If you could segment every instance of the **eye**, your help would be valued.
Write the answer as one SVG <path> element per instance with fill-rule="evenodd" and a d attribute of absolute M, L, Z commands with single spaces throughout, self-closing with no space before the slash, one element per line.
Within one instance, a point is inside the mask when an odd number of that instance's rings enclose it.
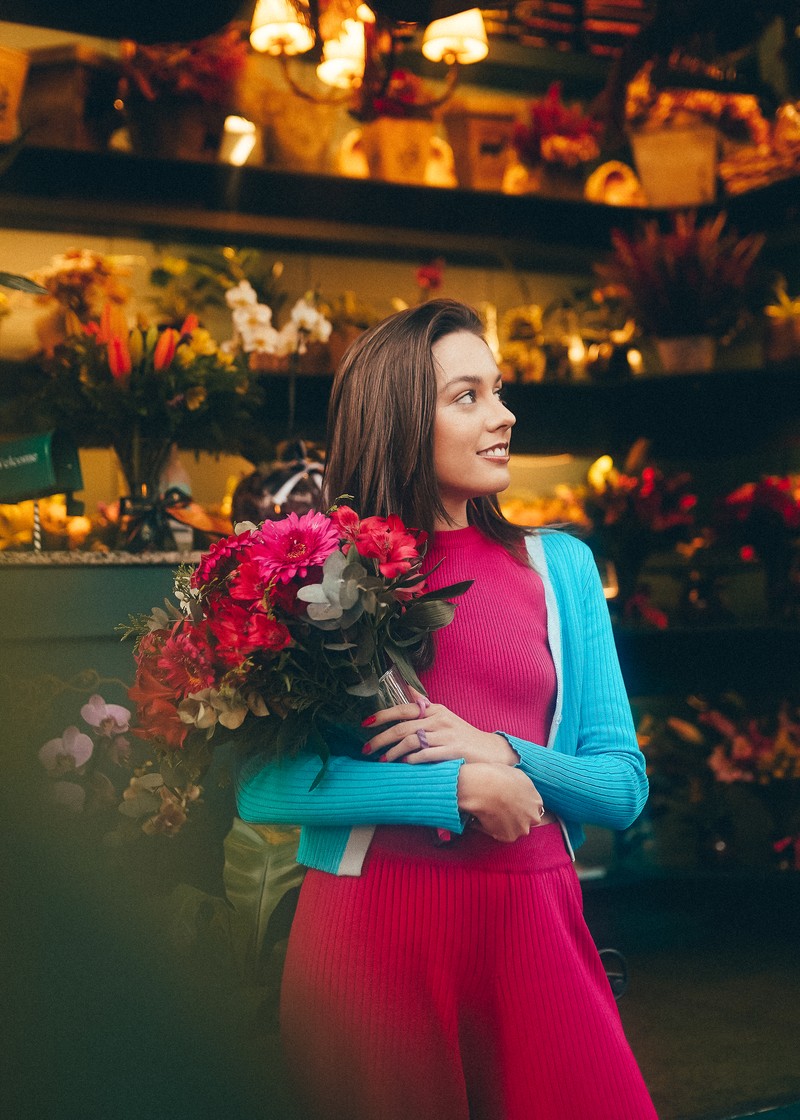
<path fill-rule="evenodd" d="M 476 391 L 473 388 L 459 395 L 456 399 L 456 403 L 467 402 L 473 403 L 477 397 Z"/>

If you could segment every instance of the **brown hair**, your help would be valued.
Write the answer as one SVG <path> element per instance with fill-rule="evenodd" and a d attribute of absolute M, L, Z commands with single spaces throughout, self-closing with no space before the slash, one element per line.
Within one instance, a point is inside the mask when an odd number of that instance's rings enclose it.
<path fill-rule="evenodd" d="M 437 520 L 450 520 L 442 503 L 434 467 L 434 425 L 437 397 L 436 369 L 432 349 L 437 340 L 463 330 L 483 339 L 483 327 L 477 312 L 463 303 L 440 298 L 392 315 L 358 337 L 345 354 L 336 372 L 328 409 L 327 463 L 323 485 L 324 501 L 329 505 L 342 495 L 351 495 L 355 509 L 363 516 L 397 514 L 408 525 L 432 533 Z M 500 511 L 495 496 L 474 498 L 468 505 L 468 519 L 486 535 L 502 544 L 516 558 L 528 563 L 524 542 L 526 530 L 507 521 Z"/>

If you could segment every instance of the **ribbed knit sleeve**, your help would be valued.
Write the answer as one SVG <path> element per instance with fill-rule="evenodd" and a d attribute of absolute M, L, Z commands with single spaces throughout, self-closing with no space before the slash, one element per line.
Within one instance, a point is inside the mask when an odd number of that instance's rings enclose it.
<path fill-rule="evenodd" d="M 251 823 L 325 826 L 388 824 L 428 825 L 460 833 L 465 825 L 457 805 L 457 781 L 462 759 L 414 766 L 397 763 L 384 764 L 337 756 L 331 757 L 324 775 L 315 788 L 311 787 L 320 769 L 320 758 L 309 755 L 275 763 L 257 754 L 243 761 L 234 776 L 239 816 Z"/>
<path fill-rule="evenodd" d="M 597 569 L 589 548 L 568 535 L 554 533 L 543 536 L 548 569 L 561 606 L 561 626 L 565 689 L 579 689 L 579 695 L 563 695 L 563 719 L 551 750 L 508 734 L 504 735 L 521 757 L 521 765 L 541 794 L 547 808 L 568 820 L 619 829 L 628 828 L 644 807 L 648 790 L 644 759 L 639 747 L 617 656 L 609 614 Z"/>

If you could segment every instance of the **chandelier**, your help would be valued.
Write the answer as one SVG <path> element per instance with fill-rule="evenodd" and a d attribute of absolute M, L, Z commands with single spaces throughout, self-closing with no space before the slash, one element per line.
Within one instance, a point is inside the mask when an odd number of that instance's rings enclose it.
<path fill-rule="evenodd" d="M 279 60 L 288 84 L 297 95 L 311 101 L 332 103 L 348 101 L 359 90 L 370 95 L 361 104 L 391 105 L 394 97 L 391 82 L 398 54 L 414 35 L 417 24 L 393 22 L 375 14 L 364 2 L 354 6 L 352 13 L 334 24 L 335 35 L 324 36 L 318 3 L 312 0 L 258 0 L 251 23 L 250 42 L 254 50 L 267 53 Z M 451 95 L 458 80 L 461 66 L 481 61 L 488 55 L 488 40 L 480 9 L 472 8 L 434 21 L 425 28 L 421 49 L 424 58 L 447 66 L 444 92 L 415 101 L 415 109 L 429 111 L 444 103 Z M 332 92 L 320 95 L 306 88 L 294 79 L 288 60 L 316 48 L 318 56 L 316 76 Z M 408 109 L 408 104 L 397 100 L 397 108 Z"/>

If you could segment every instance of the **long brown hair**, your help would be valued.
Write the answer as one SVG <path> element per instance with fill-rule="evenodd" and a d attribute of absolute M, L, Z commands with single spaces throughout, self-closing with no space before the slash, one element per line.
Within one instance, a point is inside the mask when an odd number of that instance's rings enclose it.
<path fill-rule="evenodd" d="M 408 525 L 432 533 L 437 520 L 450 521 L 443 505 L 434 468 L 434 425 L 437 397 L 437 380 L 432 348 L 440 338 L 463 330 L 483 339 L 483 325 L 475 310 L 458 301 L 439 299 L 396 313 L 358 337 L 345 354 L 336 372 L 328 408 L 327 463 L 323 484 L 324 500 L 328 506 L 343 494 L 352 495 L 354 507 L 363 516 L 397 514 Z M 515 558 L 528 562 L 524 542 L 526 530 L 505 520 L 495 497 L 477 497 L 468 503 L 468 520 L 490 538 L 500 542 Z"/>

